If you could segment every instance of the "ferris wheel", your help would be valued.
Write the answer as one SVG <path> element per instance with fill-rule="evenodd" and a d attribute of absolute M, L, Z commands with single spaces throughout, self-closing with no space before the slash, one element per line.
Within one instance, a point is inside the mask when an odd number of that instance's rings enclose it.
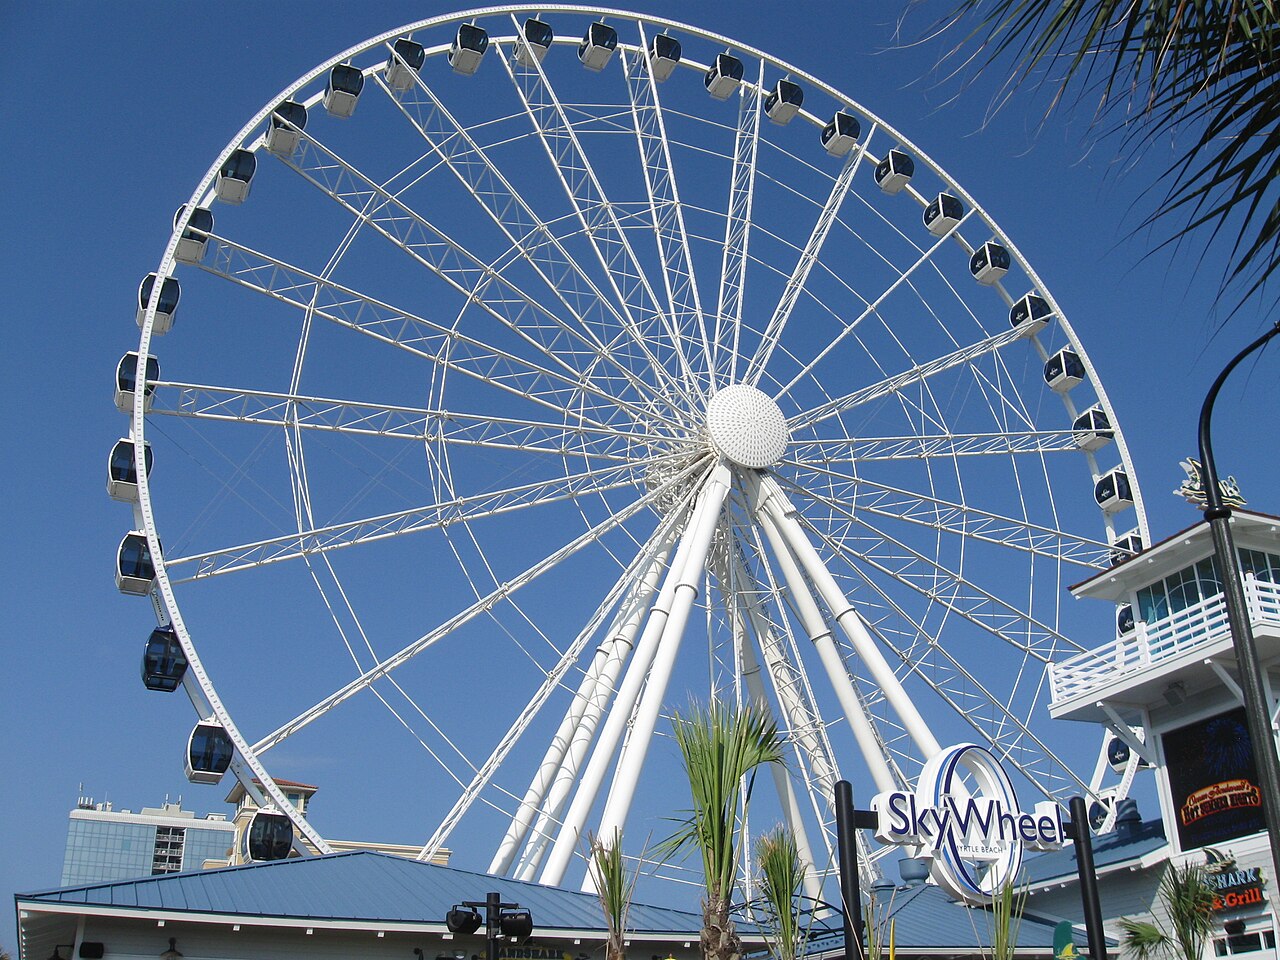
<path fill-rule="evenodd" d="M 117 558 L 120 589 L 151 598 L 158 621 L 142 663 L 148 688 L 188 693 L 198 715 L 184 761 L 191 780 L 216 784 L 229 769 L 263 808 L 248 857 L 284 856 L 290 832 L 323 853 L 330 837 L 386 830 L 415 838 L 425 859 L 452 845 L 470 866 L 551 884 L 578 882 L 583 836 L 619 832 L 635 857 L 683 801 L 668 736 L 670 716 L 694 699 L 765 703 L 790 750 L 769 798 L 753 800 L 752 824 L 788 823 L 817 880 L 834 860 L 833 784 L 845 777 L 864 794 L 907 786 L 942 743 L 982 742 L 1014 770 L 1018 790 L 1053 798 L 1100 791 L 1070 733 L 1050 726 L 1047 665 L 1097 643 L 1096 625 L 1064 603 L 1067 589 L 1147 539 L 1140 494 L 1118 422 L 1083 348 L 1041 280 L 973 198 L 888 122 L 803 70 L 710 31 L 620 10 L 495 7 L 426 20 L 372 38 L 324 62 L 269 101 L 229 143 L 177 213 L 163 259 L 138 288 L 139 345 L 117 367 L 116 401 L 131 429 L 112 451 L 108 489 L 135 512 Z M 282 777 L 318 779 L 330 798 L 316 824 L 301 816 L 277 784 Z"/>

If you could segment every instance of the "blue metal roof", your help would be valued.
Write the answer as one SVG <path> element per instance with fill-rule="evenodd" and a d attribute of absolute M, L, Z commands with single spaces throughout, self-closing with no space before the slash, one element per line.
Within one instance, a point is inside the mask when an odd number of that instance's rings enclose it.
<path fill-rule="evenodd" d="M 1162 822 L 1158 819 L 1141 823 L 1127 829 L 1122 823 L 1114 832 L 1092 838 L 1092 846 L 1095 869 L 1101 869 L 1111 865 L 1136 859 L 1167 845 Z M 1060 879 L 1076 879 L 1078 870 L 1075 846 L 1071 846 L 1024 859 L 1024 871 L 1032 885 Z"/>
<path fill-rule="evenodd" d="M 530 910 L 540 930 L 600 930 L 603 926 L 601 909 L 594 895 L 367 851 L 349 852 L 71 887 L 18 895 L 20 901 L 195 913 L 325 920 L 442 924 L 447 909 L 462 900 L 482 900 L 491 891 Z M 635 933 L 674 933 L 697 938 L 702 914 L 636 903 L 630 908 L 628 928 Z"/>
<path fill-rule="evenodd" d="M 954 900 L 940 888 L 931 884 L 918 883 L 889 890 L 877 890 L 876 895 L 881 907 L 881 936 L 888 937 L 887 921 L 893 919 L 896 946 L 899 950 L 915 952 L 932 951 L 977 952 L 989 948 L 992 934 L 992 916 L 988 911 L 972 908 Z M 1029 910 L 1024 913 L 1017 931 L 1016 947 L 1049 953 L 1052 946 L 1055 921 L 1036 916 Z M 843 950 L 843 933 L 839 930 L 814 935 L 805 951 L 809 957 Z M 872 923 L 869 910 L 864 919 Z"/>

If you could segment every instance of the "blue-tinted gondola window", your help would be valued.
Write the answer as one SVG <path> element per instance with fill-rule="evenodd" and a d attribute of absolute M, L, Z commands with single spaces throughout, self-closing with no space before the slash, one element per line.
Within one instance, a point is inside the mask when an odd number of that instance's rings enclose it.
<path fill-rule="evenodd" d="M 120 569 L 124 576 L 148 579 L 155 575 L 146 540 L 140 537 L 129 537 L 119 551 Z"/>
<path fill-rule="evenodd" d="M 229 766 L 233 751 L 229 738 L 221 728 L 199 728 L 191 735 L 190 758 L 193 769 L 200 771 L 223 771 Z"/>
<path fill-rule="evenodd" d="M 133 448 L 132 444 L 126 443 L 118 443 L 113 447 L 111 455 L 111 475 L 113 479 L 131 483 L 137 480 L 134 463 Z"/>

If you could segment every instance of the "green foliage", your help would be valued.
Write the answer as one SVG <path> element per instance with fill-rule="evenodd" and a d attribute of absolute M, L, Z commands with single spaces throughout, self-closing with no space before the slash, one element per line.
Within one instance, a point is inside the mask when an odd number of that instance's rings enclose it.
<path fill-rule="evenodd" d="M 1168 241 L 1177 242 L 1202 227 L 1211 241 L 1224 231 L 1229 250 L 1227 284 L 1241 282 L 1240 302 L 1257 292 L 1280 264 L 1280 112 L 1280 86 L 1274 82 L 1280 66 L 1280 34 L 1275 0 L 961 0 L 951 19 L 977 21 L 967 40 L 981 43 L 988 68 L 1013 56 L 1019 66 L 1009 82 L 1011 88 L 1047 69 L 1055 71 L 1055 105 L 1067 97 L 1097 97 L 1097 118 L 1124 130 L 1123 145 L 1136 157 L 1157 140 L 1179 140 L 1181 153 L 1160 175 L 1168 194 L 1147 222 L 1173 214 L 1180 220 Z"/>
<path fill-rule="evenodd" d="M 693 806 L 690 817 L 658 849 L 668 856 L 695 846 L 703 861 L 706 895 L 701 945 L 706 960 L 731 960 L 741 954 L 741 945 L 728 913 L 741 851 L 742 821 L 751 796 L 748 779 L 761 764 L 782 761 L 782 746 L 776 723 L 762 707 L 751 703 L 739 710 L 715 701 L 704 709 L 692 703 L 687 716 L 676 715 L 673 719 L 674 732 L 690 784 Z"/>
<path fill-rule="evenodd" d="M 881 902 L 874 887 L 870 893 L 865 918 L 866 952 L 866 960 L 894 960 L 896 952 L 896 934 L 895 921 L 892 916 L 893 900 L 896 893 L 895 887 L 887 902 Z"/>
<path fill-rule="evenodd" d="M 1122 918 L 1120 922 L 1123 932 L 1123 944 L 1140 960 L 1166 956 L 1181 960 L 1200 960 L 1214 924 L 1212 909 L 1213 892 L 1206 879 L 1203 867 L 1197 864 L 1188 864 L 1182 867 L 1172 866 L 1161 881 L 1159 899 L 1168 917 L 1169 931 L 1159 924 Z"/>
<path fill-rule="evenodd" d="M 588 837 L 589 854 L 588 866 L 605 919 L 608 938 L 606 944 L 606 960 L 626 960 L 625 935 L 627 918 L 635 887 L 636 875 L 628 871 L 621 850 L 620 834 L 616 830 L 613 838 L 606 842 L 593 834 Z"/>
<path fill-rule="evenodd" d="M 779 960 L 796 960 L 804 937 L 796 902 L 803 882 L 803 871 L 794 835 L 784 827 L 780 826 L 757 838 L 755 851 L 764 903 L 765 919 L 760 925 L 766 935 L 771 953 Z"/>
<path fill-rule="evenodd" d="M 1028 891 L 1026 885 L 1018 885 L 1011 877 L 992 896 L 991 911 L 990 940 L 991 944 L 990 953 L 991 960 L 1012 960 L 1015 956 L 1020 928 L 1027 901 Z"/>

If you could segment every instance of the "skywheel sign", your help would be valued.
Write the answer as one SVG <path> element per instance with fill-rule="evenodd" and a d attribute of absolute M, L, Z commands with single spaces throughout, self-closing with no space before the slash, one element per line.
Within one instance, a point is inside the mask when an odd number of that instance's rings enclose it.
<path fill-rule="evenodd" d="M 1037 803 L 1032 812 L 1020 811 L 1012 782 L 994 754 L 977 744 L 960 744 L 943 749 L 924 765 L 915 791 L 887 791 L 874 796 L 871 805 L 877 816 L 876 836 L 882 843 L 916 847 L 916 855 L 930 860 L 930 876 L 947 892 L 966 902 L 988 902 L 1008 881 L 1016 882 L 1025 850 L 1052 850 L 1061 848 L 1067 838 L 1062 806 L 1050 801 Z"/>

